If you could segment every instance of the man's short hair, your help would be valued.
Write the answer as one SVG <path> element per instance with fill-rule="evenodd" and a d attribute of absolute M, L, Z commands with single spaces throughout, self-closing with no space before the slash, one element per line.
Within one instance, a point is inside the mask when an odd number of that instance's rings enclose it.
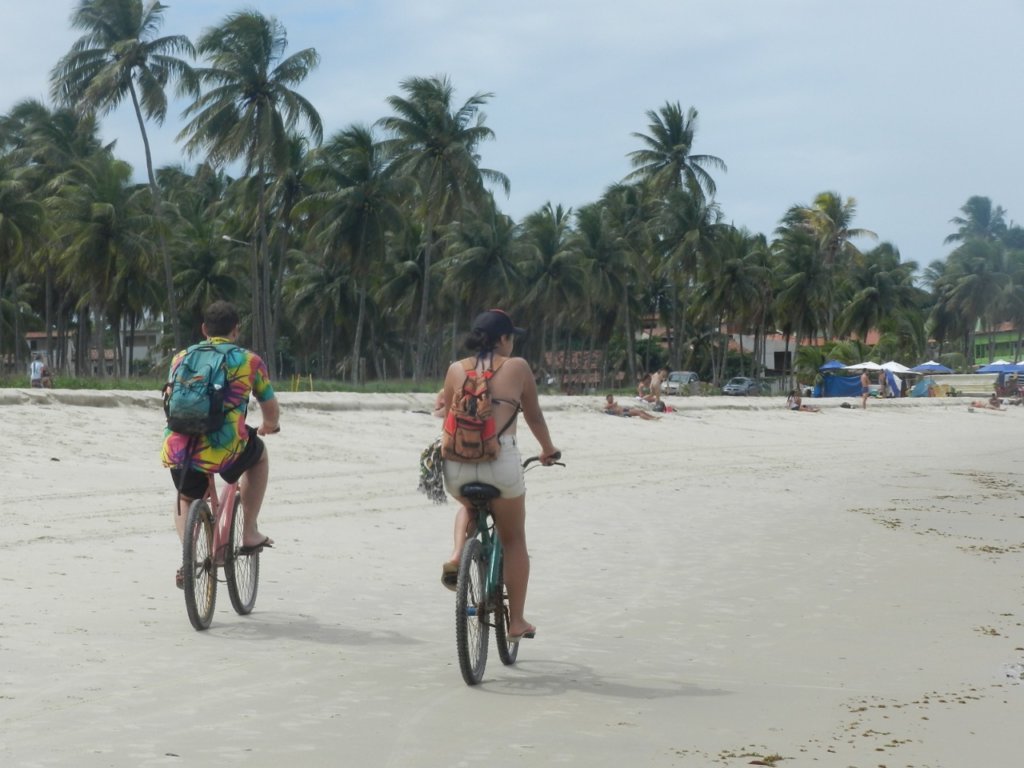
<path fill-rule="evenodd" d="M 207 333 L 211 336 L 225 336 L 232 332 L 239 323 L 239 314 L 232 303 L 222 300 L 218 300 L 209 305 L 204 312 L 204 322 Z"/>

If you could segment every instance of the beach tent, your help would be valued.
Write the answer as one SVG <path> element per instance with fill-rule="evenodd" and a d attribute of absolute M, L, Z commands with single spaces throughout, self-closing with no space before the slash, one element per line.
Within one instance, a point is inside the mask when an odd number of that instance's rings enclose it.
<path fill-rule="evenodd" d="M 929 391 L 936 386 L 935 380 L 929 377 L 925 376 L 910 390 L 909 397 L 925 397 L 929 396 Z"/>
<path fill-rule="evenodd" d="M 915 371 L 921 374 L 950 374 L 953 372 L 951 368 L 947 368 L 935 360 L 929 360 L 928 362 L 924 362 L 919 366 L 915 366 L 909 370 Z"/>
<path fill-rule="evenodd" d="M 1016 363 L 1008 363 L 1004 361 L 997 361 L 982 366 L 975 371 L 977 373 L 997 373 L 1001 374 L 1010 373 L 1024 373 L 1024 364 Z"/>
<path fill-rule="evenodd" d="M 813 392 L 813 397 L 825 397 L 852 396 L 859 393 L 859 380 L 857 376 L 841 375 L 848 367 L 845 363 L 837 360 L 829 360 L 817 369 L 822 375 L 816 380 Z"/>
<path fill-rule="evenodd" d="M 821 366 L 818 370 L 822 372 L 845 369 L 847 366 L 843 363 L 839 361 L 835 360 L 829 360 Z"/>
<path fill-rule="evenodd" d="M 888 361 L 881 364 L 882 374 L 886 377 L 887 391 L 887 397 L 892 398 L 902 397 L 903 381 L 901 376 L 916 375 L 911 369 L 904 365 L 895 361 Z"/>

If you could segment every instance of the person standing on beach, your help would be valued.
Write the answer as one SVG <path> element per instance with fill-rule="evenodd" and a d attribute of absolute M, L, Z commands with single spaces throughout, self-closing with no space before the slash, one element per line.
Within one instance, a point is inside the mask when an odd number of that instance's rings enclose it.
<path fill-rule="evenodd" d="M 526 331 L 515 326 L 507 313 L 498 309 L 492 309 L 477 316 L 463 345 L 472 355 L 452 363 L 445 376 L 443 402 L 450 406 L 467 378 L 467 370 L 495 371 L 489 382 L 495 424 L 506 425 L 499 438 L 500 450 L 496 460 L 472 463 L 446 459 L 443 466 L 444 482 L 448 491 L 461 505 L 456 517 L 454 546 L 451 558 L 443 566 L 443 572 L 457 564 L 473 522 L 467 512 L 469 501 L 459 495 L 463 485 L 470 482 L 484 482 L 497 487 L 501 494 L 491 502 L 494 521 L 504 550 L 503 578 L 508 592 L 509 610 L 508 638 L 512 642 L 535 637 L 536 627 L 525 620 L 524 613 L 529 574 L 529 559 L 525 531 L 525 485 L 521 458 L 516 441 L 517 415 L 521 409 L 527 425 L 540 445 L 540 461 L 547 466 L 555 461 L 559 452 L 552 441 L 540 406 L 534 377 L 529 365 L 524 359 L 512 356 L 515 337 Z"/>
<path fill-rule="evenodd" d="M 870 393 L 870 379 L 866 370 L 862 370 L 860 378 L 862 409 L 866 409 L 867 405 L 867 401 Z"/>
<path fill-rule="evenodd" d="M 239 481 L 244 514 L 243 549 L 253 551 L 273 546 L 273 540 L 259 532 L 257 521 L 269 479 L 269 458 L 260 436 L 278 432 L 280 412 L 266 364 L 257 354 L 235 344 L 239 336 L 239 316 L 233 305 L 225 301 L 215 301 L 205 310 L 202 331 L 209 342 L 223 346 L 226 356 L 228 386 L 224 399 L 224 425 L 214 433 L 196 436 L 165 430 L 161 461 L 168 468 L 178 493 L 174 511 L 174 520 L 179 539 L 183 538 L 189 506 L 196 499 L 203 497 L 208 487 L 208 475 L 218 473 L 227 483 Z M 258 429 L 246 425 L 246 418 L 250 395 L 260 402 L 262 422 Z M 192 347 L 177 353 L 171 363 L 168 381 L 173 380 L 175 370 Z M 176 576 L 176 585 L 183 589 L 183 576 L 180 568 Z"/>
<path fill-rule="evenodd" d="M 35 353 L 29 367 L 30 388 L 43 388 L 43 373 L 45 368 L 40 355 Z"/>
<path fill-rule="evenodd" d="M 651 377 L 651 394 L 648 399 L 653 403 L 653 410 L 658 411 L 664 411 L 665 409 L 661 399 L 662 384 L 667 379 L 669 372 L 668 367 L 662 367 L 656 371 Z"/>

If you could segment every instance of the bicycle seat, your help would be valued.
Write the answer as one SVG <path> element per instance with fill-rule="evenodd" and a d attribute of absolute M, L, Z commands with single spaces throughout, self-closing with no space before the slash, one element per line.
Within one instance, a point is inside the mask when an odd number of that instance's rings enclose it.
<path fill-rule="evenodd" d="M 484 483 L 473 482 L 463 485 L 460 490 L 461 495 L 470 498 L 476 498 L 489 500 L 500 496 L 500 491 L 492 485 Z"/>

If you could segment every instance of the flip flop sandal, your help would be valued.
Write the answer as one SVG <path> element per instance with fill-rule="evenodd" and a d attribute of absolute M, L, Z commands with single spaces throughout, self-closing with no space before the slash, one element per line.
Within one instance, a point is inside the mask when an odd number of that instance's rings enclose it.
<path fill-rule="evenodd" d="M 452 563 L 444 563 L 442 570 L 441 582 L 444 587 L 452 591 L 455 591 L 457 586 L 458 570 L 458 564 Z"/>
<path fill-rule="evenodd" d="M 176 574 L 176 579 L 175 583 L 177 588 L 184 590 L 184 575 L 183 568 L 178 568 Z"/>

